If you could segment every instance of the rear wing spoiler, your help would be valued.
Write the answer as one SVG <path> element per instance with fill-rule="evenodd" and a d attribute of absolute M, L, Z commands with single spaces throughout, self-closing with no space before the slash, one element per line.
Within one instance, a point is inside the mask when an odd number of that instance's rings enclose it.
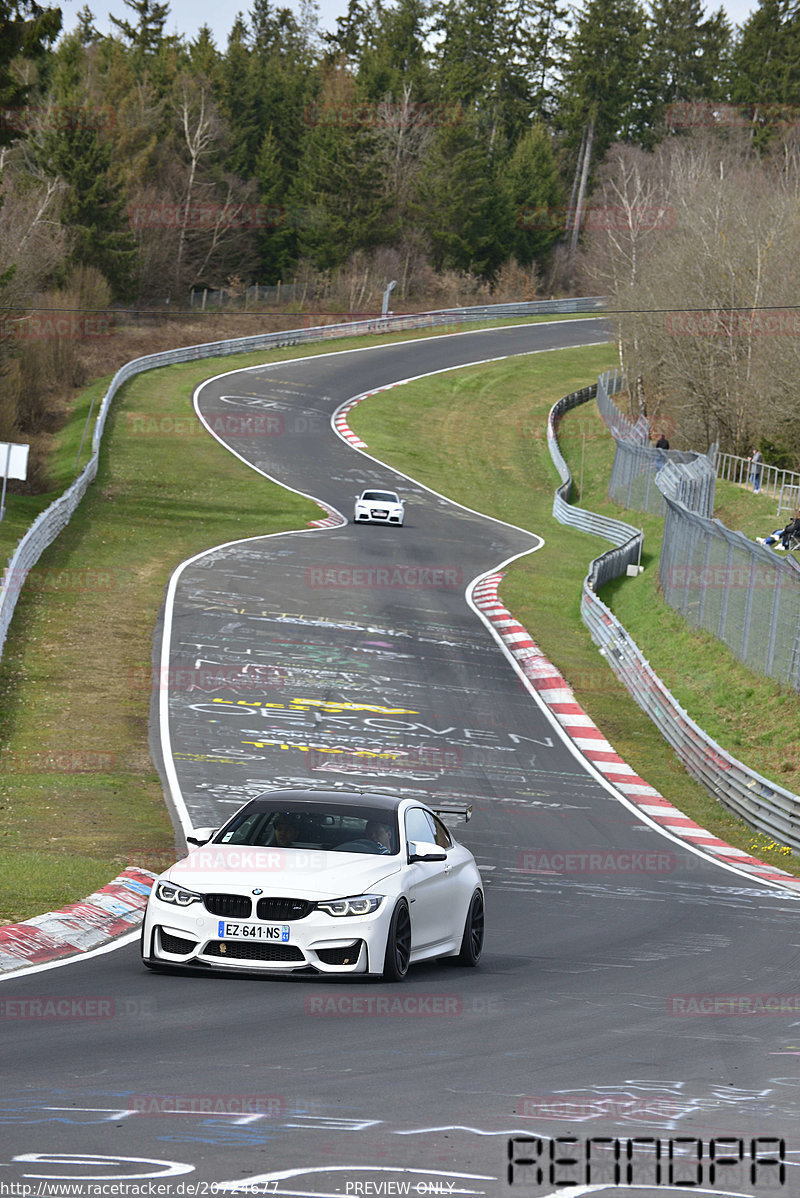
<path fill-rule="evenodd" d="M 438 816 L 443 817 L 449 815 L 461 817 L 465 822 L 469 822 L 472 815 L 473 807 L 471 803 L 463 803 L 453 802 L 445 806 L 435 805 L 431 804 L 431 808 Z"/>

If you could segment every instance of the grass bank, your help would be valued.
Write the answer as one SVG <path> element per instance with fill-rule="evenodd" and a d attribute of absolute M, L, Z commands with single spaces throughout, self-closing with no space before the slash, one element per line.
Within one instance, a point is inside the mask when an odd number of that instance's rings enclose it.
<path fill-rule="evenodd" d="M 464 504 L 538 532 L 546 538 L 545 547 L 511 567 L 501 587 L 502 598 L 573 687 L 578 698 L 622 756 L 658 790 L 699 823 L 735 845 L 800 874 L 799 863 L 733 817 L 685 773 L 676 756 L 599 656 L 580 618 L 581 585 L 589 563 L 608 543 L 561 527 L 552 517 L 553 491 L 559 482 L 546 445 L 546 415 L 557 398 L 596 379 L 598 373 L 615 365 L 614 346 L 566 350 L 457 371 L 376 396 L 350 413 L 350 425 L 368 444 L 369 452 Z M 691 631 L 662 601 L 656 586 L 662 520 L 623 511 L 605 498 L 614 445 L 591 404 L 566 416 L 559 441 L 576 479 L 583 478 L 583 505 L 645 527 L 644 575 L 606 587 L 603 596 L 692 717 L 735 755 L 792 789 L 800 788 L 797 736 L 800 697 L 747 671 L 712 637 Z M 774 507 L 736 488 L 720 487 L 720 517 L 735 528 L 764 530 L 774 518 Z"/>

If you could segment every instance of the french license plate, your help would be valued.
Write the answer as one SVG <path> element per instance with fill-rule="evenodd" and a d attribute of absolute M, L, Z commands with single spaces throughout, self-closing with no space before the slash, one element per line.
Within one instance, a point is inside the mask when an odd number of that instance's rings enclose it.
<path fill-rule="evenodd" d="M 290 929 L 287 925 L 251 924 L 219 920 L 218 925 L 218 937 L 223 938 L 234 938 L 249 939 L 287 943 L 290 938 Z"/>
<path fill-rule="evenodd" d="M 373 509 L 372 514 L 373 518 L 388 518 L 388 510 L 380 509 Z"/>

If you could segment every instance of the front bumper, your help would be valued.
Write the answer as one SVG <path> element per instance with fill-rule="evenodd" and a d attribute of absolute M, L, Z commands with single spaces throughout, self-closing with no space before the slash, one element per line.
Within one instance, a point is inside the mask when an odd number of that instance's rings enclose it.
<path fill-rule="evenodd" d="M 393 903 L 386 899 L 372 915 L 337 918 L 316 910 L 304 918 L 278 925 L 289 932 L 285 940 L 265 940 L 226 935 L 226 927 L 233 923 L 211 914 L 198 904 L 180 910 L 154 897 L 150 899 L 145 916 L 142 945 L 143 957 L 149 962 L 191 967 L 282 973 L 292 972 L 345 973 L 357 974 L 382 971 Z M 258 924 L 259 920 L 247 920 L 248 924 Z"/>
<path fill-rule="evenodd" d="M 376 509 L 356 508 L 354 515 L 354 522 L 366 522 L 401 525 L 403 521 L 403 512 L 396 509 Z"/>

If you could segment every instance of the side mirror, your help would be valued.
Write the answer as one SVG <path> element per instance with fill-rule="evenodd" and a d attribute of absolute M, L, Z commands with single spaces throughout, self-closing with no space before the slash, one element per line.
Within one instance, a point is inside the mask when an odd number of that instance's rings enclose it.
<path fill-rule="evenodd" d="M 187 835 L 186 840 L 188 845 L 201 846 L 209 842 L 218 830 L 217 828 L 209 827 L 201 827 L 203 828 L 193 829 L 191 834 Z"/>
<path fill-rule="evenodd" d="M 409 864 L 417 861 L 432 862 L 445 861 L 447 857 L 446 851 L 435 844 L 430 842 L 409 842 Z"/>

